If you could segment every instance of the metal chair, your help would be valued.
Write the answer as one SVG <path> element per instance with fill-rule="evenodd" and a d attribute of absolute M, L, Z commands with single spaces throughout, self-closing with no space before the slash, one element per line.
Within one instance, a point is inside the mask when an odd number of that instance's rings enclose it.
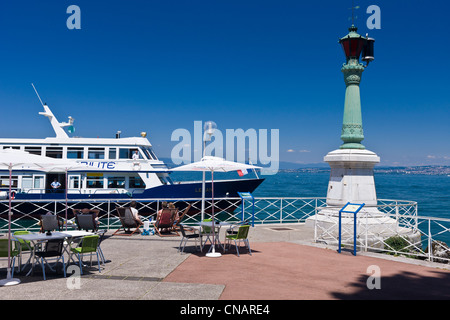
<path fill-rule="evenodd" d="M 59 232 L 60 228 L 57 215 L 49 214 L 45 214 L 47 215 L 42 215 L 41 218 L 40 223 L 41 221 L 41 232 L 49 232 L 57 230 L 58 230 Z"/>
<path fill-rule="evenodd" d="M 22 256 L 23 252 L 28 252 L 31 254 L 30 255 L 25 265 L 26 265 L 30 262 L 34 248 L 31 244 L 31 242 L 22 239 L 16 238 L 17 243 L 20 248 L 20 253 L 18 256 L 19 261 L 18 263 L 18 267 L 19 271 L 22 271 Z M 22 230 L 18 231 L 15 231 L 12 236 L 29 234 L 32 233 L 26 230 Z"/>
<path fill-rule="evenodd" d="M 87 231 L 91 230 L 94 232 L 99 228 L 95 219 L 95 215 L 91 214 L 77 214 L 75 218 L 76 223 L 79 230 L 83 230 Z"/>
<path fill-rule="evenodd" d="M 105 236 L 106 230 L 98 230 L 94 233 L 99 236 L 98 244 L 97 248 L 98 252 L 100 255 L 101 261 L 102 259 L 102 264 L 105 265 L 105 258 L 102 250 L 100 245 L 103 240 Z"/>
<path fill-rule="evenodd" d="M 35 257 L 40 258 L 40 263 L 43 273 L 44 280 L 46 280 L 45 265 L 46 263 L 53 272 L 53 269 L 49 263 L 48 263 L 47 259 L 52 258 L 56 258 L 55 265 L 55 272 L 56 270 L 56 265 L 60 259 L 62 260 L 64 277 L 66 277 L 66 270 L 64 258 L 62 251 L 64 246 L 64 239 L 56 239 L 54 240 L 48 240 L 45 244 L 43 250 L 35 252 Z M 45 260 L 45 264 L 44 263 Z"/>
<path fill-rule="evenodd" d="M 19 255 L 20 255 L 20 248 L 15 241 L 15 240 L 11 239 L 10 246 L 10 256 L 12 260 L 11 268 L 12 270 L 11 277 L 15 276 L 14 275 L 15 258 Z M 8 239 L 6 238 L 4 239 L 0 239 L 0 258 L 8 258 Z M 15 243 L 14 248 L 13 250 L 13 242 Z M 20 268 L 18 268 L 19 270 L 20 272 Z"/>
<path fill-rule="evenodd" d="M 240 226 L 249 224 L 250 226 L 250 222 L 248 218 L 247 220 L 243 221 L 242 221 L 231 226 L 226 230 L 227 235 L 235 235 L 239 232 L 238 231 L 234 229 L 239 227 Z"/>
<path fill-rule="evenodd" d="M 97 235 L 93 235 L 91 236 L 87 236 L 83 237 L 82 242 L 80 247 L 72 248 L 71 249 L 71 253 L 73 253 L 77 255 L 79 261 L 79 265 L 81 274 L 83 274 L 82 263 L 82 256 L 86 254 L 90 254 L 91 264 L 92 267 L 92 254 L 96 252 L 99 272 L 101 272 L 100 265 L 99 252 L 98 248 L 99 236 Z M 70 262 L 70 257 L 69 260 Z"/>
<path fill-rule="evenodd" d="M 216 232 L 214 236 L 217 242 L 219 235 L 218 228 L 209 226 L 201 226 L 201 229 L 200 234 L 205 237 L 207 238 L 204 240 L 203 247 L 205 246 L 208 239 L 212 246 L 213 244 L 211 237 L 212 233 L 212 232 Z M 204 219 L 203 222 L 212 222 L 212 219 Z"/>
<path fill-rule="evenodd" d="M 185 247 L 188 240 L 193 239 L 195 239 L 196 247 L 197 245 L 197 239 L 201 240 L 200 241 L 200 251 L 202 251 L 202 234 L 200 233 L 191 233 L 187 234 L 185 228 L 182 224 L 179 224 L 180 232 L 181 230 L 182 237 L 178 251 L 179 252 L 184 252 Z M 181 251 L 181 247 L 183 243 L 184 240 L 184 244 L 182 249 Z"/>
<path fill-rule="evenodd" d="M 97 221 L 95 220 L 95 216 L 92 214 L 77 214 L 75 219 L 79 230 L 83 230 L 87 231 L 92 230 L 95 234 L 99 236 L 98 247 L 98 249 L 103 266 L 105 263 L 105 258 L 102 250 L 100 246 L 101 243 L 104 238 L 106 231 L 107 230 L 99 230 L 98 227 Z"/>
<path fill-rule="evenodd" d="M 136 232 L 140 233 L 140 227 L 142 224 L 135 220 L 132 213 L 130 208 L 120 207 L 116 207 L 116 210 L 121 223 L 121 227 L 112 234 L 114 235 L 118 235 L 122 236 L 123 235 L 130 236 L 134 234 Z M 132 232 L 127 234 L 127 230 L 129 232 L 131 228 L 135 228 L 136 229 Z M 118 233 L 122 228 L 125 232 L 123 233 Z"/>
<path fill-rule="evenodd" d="M 225 242 L 231 244 L 231 240 L 235 240 L 234 241 L 236 248 L 237 254 L 239 257 L 239 251 L 237 241 L 238 239 L 239 241 L 243 240 L 247 247 L 250 255 L 252 255 L 248 239 L 248 234 L 250 226 L 251 225 L 244 225 L 239 227 L 237 234 L 234 234 L 228 235 L 227 234 Z"/>

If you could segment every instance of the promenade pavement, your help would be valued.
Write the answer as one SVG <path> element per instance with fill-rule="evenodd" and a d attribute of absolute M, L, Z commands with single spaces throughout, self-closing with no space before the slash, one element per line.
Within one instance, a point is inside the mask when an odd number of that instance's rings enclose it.
<path fill-rule="evenodd" d="M 209 258 L 197 251 L 193 240 L 189 240 L 184 253 L 177 252 L 181 237 L 167 237 L 134 235 L 130 237 L 114 236 L 109 231 L 101 246 L 107 261 L 99 273 L 94 255 L 92 268 L 88 265 L 84 270 L 84 275 L 76 277 L 70 272 L 65 279 L 60 271 L 58 275 L 47 271 L 47 281 L 43 280 L 40 267 L 36 266 L 34 275 L 27 277 L 22 274 L 14 274 L 22 281 L 19 285 L 0 288 L 0 299 L 7 300 L 200 300 L 294 300 L 369 299 L 450 299 L 450 271 L 447 265 L 379 254 L 359 252 L 356 257 L 347 252 L 337 253 L 335 248 L 313 244 L 313 231 L 302 224 L 273 225 L 259 225 L 251 229 L 249 238 L 252 251 L 250 256 L 242 245 L 239 258 L 233 248 L 218 258 Z M 3 259 L 0 263 L 0 278 L 6 278 L 6 263 Z M 368 284 L 380 285 L 380 289 L 368 289 Z M 373 278 L 373 270 L 378 270 L 380 278 Z"/>

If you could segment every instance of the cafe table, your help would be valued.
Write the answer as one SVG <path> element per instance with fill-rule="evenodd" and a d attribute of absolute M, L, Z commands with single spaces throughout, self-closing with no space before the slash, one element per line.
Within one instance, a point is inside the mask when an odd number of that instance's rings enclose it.
<path fill-rule="evenodd" d="M 231 228 L 237 225 L 236 223 L 225 222 L 221 222 L 215 221 L 214 226 L 214 228 L 218 229 L 216 233 L 215 240 L 223 250 L 224 253 L 225 251 L 225 247 L 220 241 L 219 237 L 220 229 L 223 227 Z M 215 230 L 213 231 L 213 222 L 211 221 L 203 221 L 198 223 L 198 226 L 203 227 L 205 226 L 210 228 L 210 232 L 208 236 L 212 234 Z M 211 251 L 213 246 L 211 246 L 208 252 Z M 206 242 L 208 240 L 205 240 L 205 244 Z"/>
<path fill-rule="evenodd" d="M 50 234 L 44 233 L 34 233 L 19 235 L 14 235 L 15 238 L 24 240 L 26 245 L 28 246 L 32 255 L 32 266 L 26 276 L 28 276 L 33 272 L 35 263 L 35 252 L 37 245 L 47 241 L 52 240 L 66 239 L 66 243 L 64 247 L 64 251 L 70 255 L 69 251 L 70 246 L 75 239 L 89 235 L 93 235 L 95 233 L 85 231 L 77 230 L 69 230 L 71 231 L 57 232 L 51 232 Z M 31 262 L 27 263 L 31 265 Z"/>

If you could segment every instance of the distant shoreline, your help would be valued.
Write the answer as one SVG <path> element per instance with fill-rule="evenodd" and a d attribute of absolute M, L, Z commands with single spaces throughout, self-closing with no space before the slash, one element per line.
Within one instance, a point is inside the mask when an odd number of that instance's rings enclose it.
<path fill-rule="evenodd" d="M 450 166 L 442 165 L 424 165 L 422 166 L 375 166 L 374 171 L 375 174 L 391 174 L 414 175 L 450 175 Z M 330 168 L 328 164 L 324 162 L 320 163 L 300 164 L 289 162 L 279 162 L 279 167 L 278 172 L 299 172 L 314 173 L 329 172 Z M 164 161 L 169 169 L 179 166 L 174 164 L 170 158 L 160 158 L 160 160 Z"/>
<path fill-rule="evenodd" d="M 450 166 L 444 166 L 435 165 L 431 166 L 415 166 L 393 167 L 374 167 L 374 174 L 390 174 L 413 175 L 444 175 L 450 176 Z M 280 172 L 292 172 L 315 173 L 328 172 L 331 170 L 328 168 L 309 167 L 311 168 L 286 169 L 279 169 Z"/>

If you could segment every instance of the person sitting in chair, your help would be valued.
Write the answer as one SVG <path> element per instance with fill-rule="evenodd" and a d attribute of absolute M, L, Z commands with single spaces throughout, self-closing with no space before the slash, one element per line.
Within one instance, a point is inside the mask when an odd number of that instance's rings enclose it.
<path fill-rule="evenodd" d="M 170 203 L 169 202 L 168 207 L 172 212 L 174 223 L 175 224 L 180 219 L 178 211 L 173 203 Z"/>
<path fill-rule="evenodd" d="M 137 209 L 136 208 L 136 202 L 134 201 L 133 200 L 130 204 L 130 209 L 133 215 L 134 220 L 138 222 L 138 223 L 142 225 L 143 223 L 138 213 L 139 213 Z"/>
<path fill-rule="evenodd" d="M 157 213 L 156 221 L 155 223 L 155 227 L 159 228 L 159 224 L 161 215 L 163 211 L 164 210 L 168 208 L 168 206 L 167 202 L 163 201 L 165 202 L 162 202 L 161 208 Z M 163 233 L 164 232 L 168 231 L 166 229 L 162 229 Z"/>
<path fill-rule="evenodd" d="M 98 209 L 94 209 L 84 208 L 82 209 L 73 209 L 74 216 L 76 217 L 77 214 L 84 215 L 88 214 L 92 214 L 94 216 L 94 220 L 98 228 L 99 224 L 99 219 L 98 215 L 100 211 Z"/>
<path fill-rule="evenodd" d="M 44 232 L 43 227 L 42 218 L 41 220 L 39 220 L 38 224 L 40 227 L 40 231 L 38 231 L 42 233 Z M 57 217 L 58 225 L 60 228 L 63 224 L 60 220 L 58 216 Z M 55 214 L 49 211 L 44 215 L 47 216 L 51 216 L 55 215 Z"/>

